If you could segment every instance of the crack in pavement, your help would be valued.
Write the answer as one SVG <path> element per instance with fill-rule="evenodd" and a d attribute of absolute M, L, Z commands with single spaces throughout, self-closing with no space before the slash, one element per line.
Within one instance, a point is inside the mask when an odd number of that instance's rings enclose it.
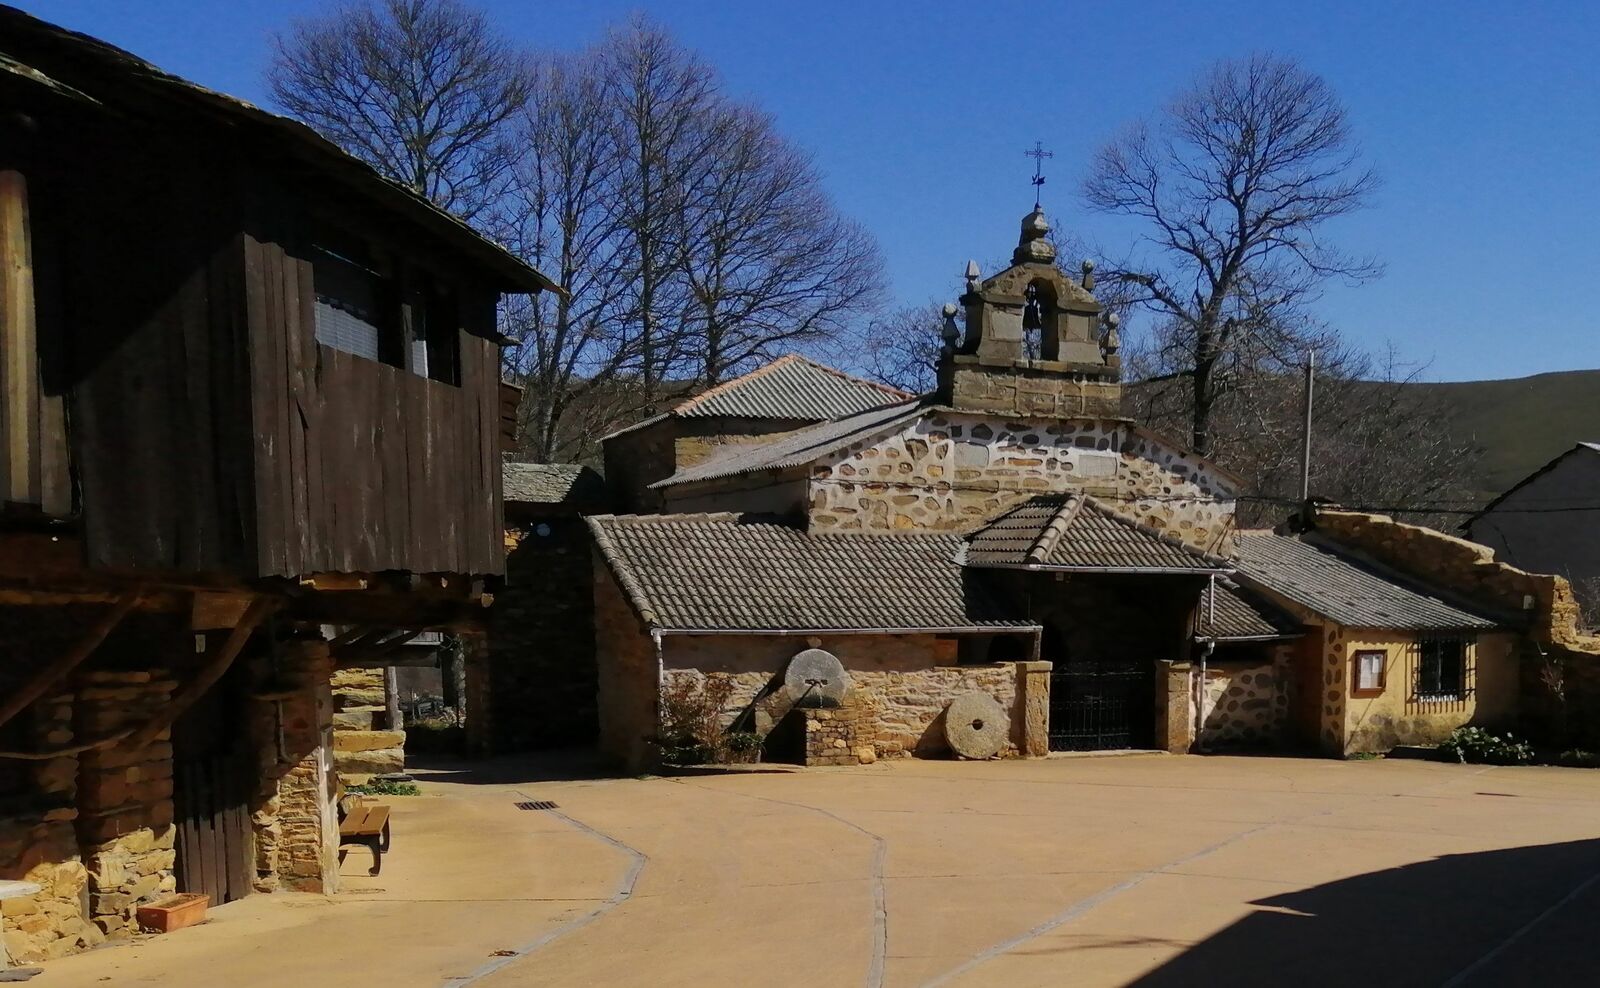
<path fill-rule="evenodd" d="M 812 805 L 705 786 L 678 779 L 671 779 L 674 783 L 718 794 L 735 796 L 813 812 L 822 815 L 873 840 L 872 876 L 874 921 L 873 938 L 873 949 L 865 980 L 866 988 L 882 988 L 884 983 L 888 938 L 888 923 L 884 872 L 887 846 L 886 839 L 828 810 Z"/>
<path fill-rule="evenodd" d="M 570 816 L 558 809 L 543 810 L 548 815 L 558 818 L 574 828 L 607 844 L 629 856 L 632 863 L 614 893 L 589 912 L 559 925 L 531 942 L 500 955 L 467 975 L 446 977 L 445 985 L 451 988 L 472 984 L 535 952 L 552 942 L 595 921 L 630 898 L 640 875 L 649 859 L 644 853 Z M 531 800 L 530 795 L 516 790 L 515 795 Z"/>

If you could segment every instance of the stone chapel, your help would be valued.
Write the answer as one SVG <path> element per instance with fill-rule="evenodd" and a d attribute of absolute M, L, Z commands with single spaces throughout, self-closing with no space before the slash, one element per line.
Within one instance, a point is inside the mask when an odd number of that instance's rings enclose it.
<path fill-rule="evenodd" d="M 982 740 L 999 755 L 1042 755 L 1051 750 L 1125 747 L 1187 750 L 1193 740 L 1191 661 L 1203 641 L 1209 653 L 1236 637 L 1245 663 L 1268 679 L 1292 633 L 1275 610 L 1228 582 L 1238 478 L 1122 415 L 1118 326 L 1095 299 L 1092 265 L 1073 278 L 1058 268 L 1046 218 L 1037 208 L 1024 219 L 1010 266 L 986 278 L 971 264 L 959 308 L 947 305 L 937 389 L 920 397 L 855 391 L 855 410 L 717 444 L 700 434 L 696 456 L 675 459 L 671 473 L 618 497 L 658 513 L 592 516 L 587 520 L 597 548 L 594 586 L 600 747 L 635 767 L 651 761 L 663 689 L 688 677 L 728 676 L 736 684 L 726 719 L 766 740 L 767 757 L 822 764 L 948 752 L 953 700 L 992 712 Z M 774 376 L 759 370 L 716 390 L 745 407 L 771 405 Z M 834 672 L 798 689 L 784 674 L 821 652 Z M 789 400 L 853 381 L 829 371 L 786 387 Z M 825 680 L 845 685 L 822 709 L 803 693 Z M 1265 723 L 1281 712 L 1281 696 L 1240 717 Z"/>

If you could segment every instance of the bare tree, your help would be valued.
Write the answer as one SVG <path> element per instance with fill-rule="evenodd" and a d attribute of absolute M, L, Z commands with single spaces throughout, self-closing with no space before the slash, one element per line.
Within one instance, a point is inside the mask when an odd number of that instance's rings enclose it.
<path fill-rule="evenodd" d="M 1156 376 L 1187 382 L 1189 439 L 1196 452 L 1210 453 L 1217 441 L 1213 419 L 1218 403 L 1241 382 L 1263 371 L 1288 369 L 1306 350 L 1323 344 L 1306 308 L 1330 277 L 1359 281 L 1379 274 L 1377 263 L 1343 254 L 1319 239 L 1324 223 L 1362 207 L 1377 182 L 1359 163 L 1345 111 L 1328 84 L 1291 61 L 1260 54 L 1244 60 L 1220 62 L 1154 121 L 1137 124 L 1096 154 L 1083 191 L 1093 208 L 1145 219 L 1147 228 L 1130 259 L 1103 272 L 1110 296 L 1154 314 L 1157 329 Z"/>
<path fill-rule="evenodd" d="M 941 332 L 944 324 L 943 303 L 936 300 L 921 305 L 904 307 L 879 315 L 867 324 L 856 343 L 855 361 L 866 375 L 880 382 L 910 393 L 921 394 L 933 391 L 937 382 L 937 369 L 942 343 Z"/>
<path fill-rule="evenodd" d="M 714 70 L 694 53 L 684 50 L 666 31 L 638 14 L 621 27 L 608 32 L 602 45 L 609 112 L 604 124 L 610 128 L 618 159 L 617 218 L 628 240 L 631 327 L 639 379 L 645 393 L 653 393 L 688 349 L 679 328 L 688 305 L 686 284 L 682 274 L 684 197 L 695 173 L 717 152 L 715 130 L 701 125 L 704 119 L 721 111 L 723 102 Z"/>
<path fill-rule="evenodd" d="M 508 126 L 528 99 L 528 82 L 521 52 L 498 36 L 482 12 L 453 0 L 370 0 L 341 7 L 327 15 L 298 21 L 276 38 L 268 79 L 275 102 L 344 148 L 449 211 L 470 220 L 498 201 L 510 169 Z"/>
<path fill-rule="evenodd" d="M 512 193 L 507 209 L 511 218 L 512 246 L 531 263 L 554 276 L 567 291 L 511 299 L 503 323 L 517 345 L 505 351 L 507 367 L 526 389 L 519 415 L 520 452 L 542 462 L 584 452 L 588 430 L 561 429 L 570 408 L 598 383 L 613 379 L 632 355 L 621 337 L 621 299 L 626 289 L 623 232 L 620 221 L 617 149 L 607 120 L 607 88 L 596 51 L 554 56 L 539 60 L 533 68 L 530 102 L 521 117 Z"/>
<path fill-rule="evenodd" d="M 855 224 L 837 215 L 806 155 L 778 136 L 768 116 L 750 107 L 728 106 L 705 120 L 716 153 L 707 157 L 686 193 L 680 229 L 684 246 L 682 261 L 689 294 L 685 328 L 700 384 L 716 384 L 729 374 L 792 349 L 828 340 L 880 299 L 884 274 L 875 242 Z"/>

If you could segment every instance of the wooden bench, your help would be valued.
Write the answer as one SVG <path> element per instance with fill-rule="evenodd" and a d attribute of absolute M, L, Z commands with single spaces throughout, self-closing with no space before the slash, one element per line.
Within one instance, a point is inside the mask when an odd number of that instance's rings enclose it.
<path fill-rule="evenodd" d="M 389 816 L 391 808 L 387 805 L 365 802 L 360 796 L 346 795 L 339 799 L 338 808 L 341 816 L 338 859 L 342 866 L 347 853 L 346 845 L 359 845 L 368 847 L 372 854 L 373 862 L 369 875 L 376 876 L 380 874 L 383 854 L 388 852 L 391 840 Z"/>

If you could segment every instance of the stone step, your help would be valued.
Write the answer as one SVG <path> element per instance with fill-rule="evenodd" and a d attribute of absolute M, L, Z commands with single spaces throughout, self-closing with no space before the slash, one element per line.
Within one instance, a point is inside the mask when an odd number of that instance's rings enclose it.
<path fill-rule="evenodd" d="M 375 730 L 335 730 L 333 740 L 334 752 L 360 752 L 391 748 L 403 748 L 405 740 L 405 731 Z"/>
<path fill-rule="evenodd" d="M 403 747 L 383 749 L 358 751 L 334 751 L 334 766 L 339 776 L 348 782 L 353 776 L 362 775 L 369 776 L 377 774 L 400 772 L 404 769 L 405 755 Z"/>

